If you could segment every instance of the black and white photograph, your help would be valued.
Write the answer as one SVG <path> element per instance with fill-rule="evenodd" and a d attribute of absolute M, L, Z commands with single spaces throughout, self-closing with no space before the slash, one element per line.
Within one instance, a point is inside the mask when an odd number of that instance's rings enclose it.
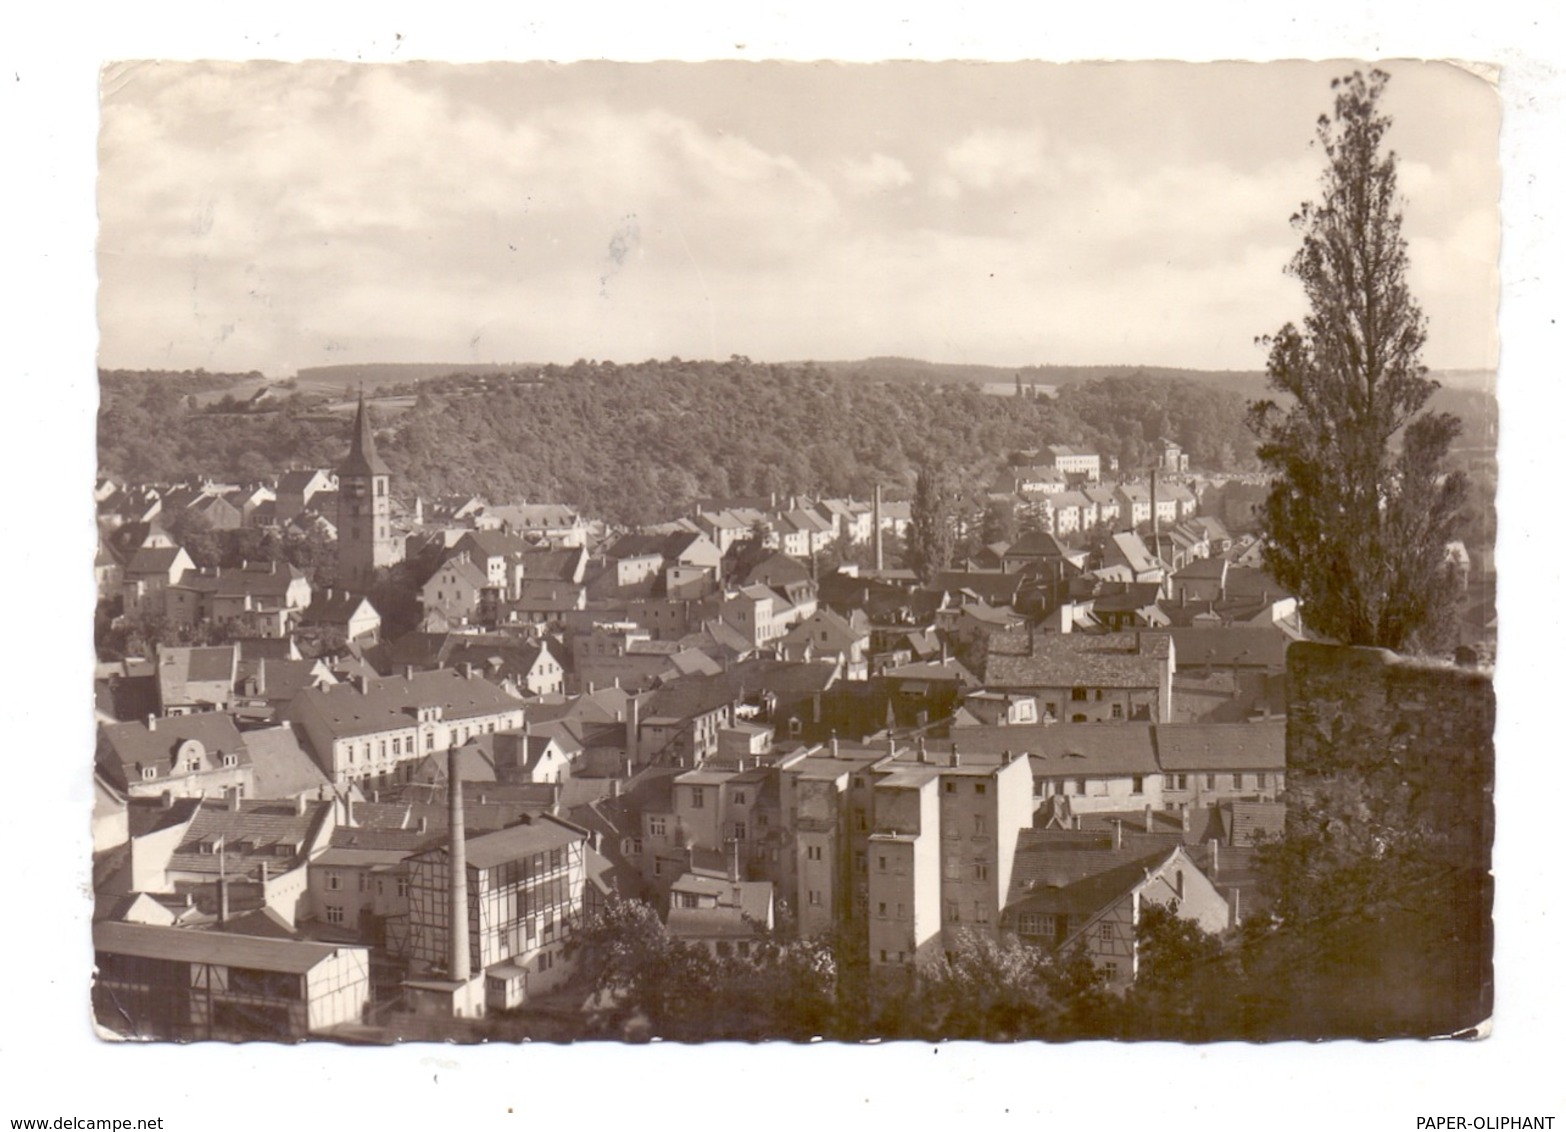
<path fill-rule="evenodd" d="M 1035 58 L 994 50 L 678 52 L 453 52 L 380 31 L 362 49 L 185 51 L 123 50 L 92 62 L 87 150 L 86 341 L 73 344 L 69 451 L 48 490 L 73 527 L 59 569 L 82 580 L 54 601 L 73 660 L 38 678 L 70 728 L 54 753 L 76 840 L 52 847 L 71 877 L 47 991 L 101 1066 L 132 1058 L 177 1077 L 312 1065 L 299 1104 L 363 1073 L 372 1112 L 405 1080 L 412 1112 L 569 1118 L 570 1104 L 528 1102 L 545 1078 L 631 1114 L 698 1116 L 680 1090 L 795 1088 L 823 1072 L 823 1097 L 917 1116 L 920 1073 L 936 1112 L 1092 1118 L 1122 1067 L 1162 1090 L 1203 1081 L 1173 1126 L 1277 1106 L 1308 1072 L 1370 1080 L 1383 1056 L 1398 1082 L 1363 1113 L 1396 1128 L 1549 1128 L 1562 1100 L 1514 1054 L 1559 988 L 1527 1000 L 1548 905 L 1506 862 L 1543 853 L 1507 799 L 1550 740 L 1521 730 L 1510 673 L 1537 668 L 1516 536 L 1547 546 L 1548 512 L 1508 495 L 1522 477 L 1550 477 L 1548 441 L 1517 458 L 1517 418 L 1555 419 L 1519 398 L 1511 329 L 1526 247 L 1513 234 L 1519 57 L 1391 50 Z M 165 1127 L 158 1089 L 86 1111 L 15 1127 Z M 1504 1060 L 1528 1087 L 1460 1075 Z"/>

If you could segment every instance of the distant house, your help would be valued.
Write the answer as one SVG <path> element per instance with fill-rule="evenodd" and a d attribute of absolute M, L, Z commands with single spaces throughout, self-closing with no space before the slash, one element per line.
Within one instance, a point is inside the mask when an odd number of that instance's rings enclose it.
<path fill-rule="evenodd" d="M 187 572 L 195 569 L 195 564 L 182 547 L 149 547 L 136 549 L 123 567 L 123 608 L 127 616 L 147 615 L 166 616 L 166 591 Z"/>
<path fill-rule="evenodd" d="M 317 494 L 326 491 L 336 492 L 338 486 L 336 476 L 322 468 L 285 472 L 278 480 L 274 516 L 278 525 L 285 525 L 291 522 L 309 507 Z"/>
<path fill-rule="evenodd" d="M 327 631 L 342 635 L 344 640 L 368 646 L 377 643 L 380 633 L 381 617 L 367 597 L 344 590 L 330 588 L 314 593 L 308 605 L 299 615 L 298 626 L 303 631 Z"/>
<path fill-rule="evenodd" d="M 440 670 L 399 676 L 372 678 L 302 692 L 289 706 L 286 717 L 303 731 L 311 754 L 337 787 L 353 783 L 381 786 L 410 780 L 412 766 L 430 753 L 464 743 L 475 734 L 520 728 L 523 721 L 522 702 L 480 676 Z"/>
<path fill-rule="evenodd" d="M 234 645 L 210 647 L 186 647 L 158 646 L 155 675 L 161 712 L 165 715 L 173 715 L 226 710 L 233 700 L 237 672 L 238 650 Z"/>
<path fill-rule="evenodd" d="M 100 726 L 96 759 L 97 770 L 115 790 L 130 798 L 199 797 L 205 794 L 220 795 L 235 788 L 254 795 L 255 782 L 248 745 L 230 716 L 216 710 L 140 722 L 111 722 Z"/>
<path fill-rule="evenodd" d="M 94 1011 L 100 1024 L 111 1031 L 135 1038 L 186 1041 L 296 1041 L 330 1035 L 337 1027 L 363 1022 L 370 1000 L 369 953 L 368 948 L 309 941 L 269 938 L 156 925 L 105 921 L 93 926 L 95 960 Z"/>
<path fill-rule="evenodd" d="M 844 677 L 848 679 L 864 679 L 868 677 L 867 655 L 870 636 L 869 622 L 863 613 L 857 613 L 846 619 L 829 609 L 819 609 L 811 616 L 797 624 L 785 634 L 780 643 L 784 657 L 789 660 L 836 659 L 842 663 Z"/>
<path fill-rule="evenodd" d="M 562 985 L 571 972 L 564 945 L 583 917 L 586 894 L 587 830 L 546 815 L 532 822 L 467 839 L 464 849 L 469 920 L 469 970 L 484 976 L 486 1005 L 491 1009 L 510 1009 Z M 451 878 L 450 850 L 443 845 L 409 858 L 409 955 L 414 974 L 449 975 Z"/>
<path fill-rule="evenodd" d="M 484 599 L 484 593 L 490 584 L 487 574 L 464 554 L 444 562 L 423 586 L 421 592 L 421 603 L 426 613 L 438 612 L 449 624 L 461 624 L 477 618 Z"/>
<path fill-rule="evenodd" d="M 1101 469 L 1100 456 L 1094 452 L 1089 452 L 1064 445 L 1049 445 L 1045 450 L 1045 455 L 1049 465 L 1064 476 L 1083 479 L 1089 482 L 1096 482 L 1100 479 Z"/>
<path fill-rule="evenodd" d="M 1079 942 L 1113 989 L 1122 990 L 1135 982 L 1139 967 L 1138 926 L 1149 903 L 1168 906 L 1175 915 L 1215 934 L 1233 922 L 1229 904 L 1182 845 L 1147 851 L 1147 847 L 1117 844 L 1117 838 L 1067 831 L 1024 829 L 1018 834 L 1017 851 L 1002 924 L 1024 941 L 1052 950 L 1068 950 Z"/>
<path fill-rule="evenodd" d="M 496 530 L 560 547 L 583 547 L 587 541 L 587 526 L 580 514 L 570 507 L 558 504 L 517 504 L 488 506 L 471 518 L 477 530 Z"/>
<path fill-rule="evenodd" d="M 763 881 L 744 881 L 689 872 L 678 878 L 670 888 L 667 921 L 668 934 L 674 939 L 701 947 L 717 958 L 747 958 L 775 926 L 773 884 Z"/>
<path fill-rule="evenodd" d="M 1075 633 L 1043 633 L 1034 631 L 992 637 L 983 672 L 983 687 L 989 690 L 1033 693 L 1039 697 L 1045 717 L 1076 722 L 1166 721 L 1171 718 L 1175 650 L 1167 634 L 1152 632 L 1121 635 L 1092 636 Z"/>

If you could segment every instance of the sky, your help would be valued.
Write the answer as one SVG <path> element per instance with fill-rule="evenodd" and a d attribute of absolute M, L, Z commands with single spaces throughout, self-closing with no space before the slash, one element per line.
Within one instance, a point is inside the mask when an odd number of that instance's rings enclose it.
<path fill-rule="evenodd" d="M 1324 160 L 1312 137 L 1344 64 L 751 63 L 647 64 L 119 63 L 102 71 L 99 147 L 99 362 L 108 367 L 259 371 L 282 378 L 302 367 L 375 361 L 492 362 L 745 356 L 774 361 L 895 355 L 984 364 L 1147 364 L 1213 369 L 1261 369 L 1265 352 L 1254 340 L 1305 313 L 1301 290 L 1282 270 L 1299 242 L 1288 218 L 1316 192 Z M 1413 292 L 1430 318 L 1424 361 L 1434 369 L 1494 369 L 1497 359 L 1500 98 L 1486 80 L 1446 63 L 1394 64 L 1386 104 L 1399 157 Z"/>

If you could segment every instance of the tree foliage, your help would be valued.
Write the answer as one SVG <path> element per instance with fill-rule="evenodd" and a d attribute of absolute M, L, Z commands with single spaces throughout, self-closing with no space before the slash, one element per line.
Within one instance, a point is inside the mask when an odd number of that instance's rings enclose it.
<path fill-rule="evenodd" d="M 918 471 L 912 502 L 905 554 L 907 565 L 926 582 L 933 581 L 936 575 L 950 567 L 957 547 L 958 502 L 951 477 L 938 466 L 927 464 Z"/>
<path fill-rule="evenodd" d="M 1445 456 L 1460 427 L 1454 416 L 1420 412 L 1437 387 L 1420 361 L 1427 321 L 1407 285 L 1408 261 L 1393 152 L 1382 147 L 1391 122 L 1379 106 L 1389 76 L 1376 70 L 1334 81 L 1335 111 L 1318 122 L 1318 140 L 1328 161 L 1319 202 L 1303 204 L 1292 220 L 1304 238 L 1287 271 L 1302 283 L 1310 310 L 1300 327 L 1289 323 L 1267 340 L 1269 385 L 1292 400 L 1286 408 L 1270 400 L 1254 403 L 1249 419 L 1262 442 L 1257 453 L 1279 475 L 1265 509 L 1268 567 L 1302 601 L 1303 615 L 1314 629 L 1347 643 L 1391 648 L 1440 647 L 1456 592 L 1456 577 L 1443 566 L 1444 548 L 1456 530 L 1465 490 L 1462 474 L 1445 472 Z"/>

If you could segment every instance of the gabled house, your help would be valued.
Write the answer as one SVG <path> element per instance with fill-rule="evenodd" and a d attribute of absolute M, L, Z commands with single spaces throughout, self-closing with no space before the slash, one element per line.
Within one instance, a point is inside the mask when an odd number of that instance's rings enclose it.
<path fill-rule="evenodd" d="M 1128 844 L 1118 835 L 1027 828 L 1018 834 L 1014 868 L 1002 923 L 1023 941 L 1054 951 L 1068 951 L 1080 944 L 1114 990 L 1123 990 L 1136 980 L 1139 960 L 1137 929 L 1148 904 L 1166 905 L 1179 917 L 1215 934 L 1232 925 L 1231 907 L 1182 845 L 1149 850 L 1147 844 Z"/>
<path fill-rule="evenodd" d="M 231 717 L 221 712 L 211 711 L 164 718 L 149 717 L 145 722 L 110 722 L 100 726 L 95 766 L 108 784 L 128 798 L 198 797 L 237 788 L 253 795 L 255 787 L 251 759 L 246 742 Z"/>
<path fill-rule="evenodd" d="M 315 496 L 322 492 L 337 492 L 338 484 L 335 475 L 325 469 L 307 469 L 286 471 L 277 481 L 274 517 L 279 526 L 288 524 L 311 506 Z"/>
<path fill-rule="evenodd" d="M 833 659 L 842 663 L 844 679 L 866 679 L 868 675 L 867 656 L 870 634 L 868 618 L 861 612 L 845 618 L 829 609 L 819 609 L 813 615 L 798 623 L 784 635 L 780 643 L 783 656 L 789 660 Z"/>
<path fill-rule="evenodd" d="M 410 780 L 412 766 L 428 754 L 464 743 L 473 735 L 519 728 L 523 721 L 522 701 L 468 669 L 465 673 L 443 670 L 360 680 L 302 692 L 290 703 L 285 716 L 303 732 L 312 755 L 338 788 L 355 782 L 363 786 L 384 786 Z"/>
<path fill-rule="evenodd" d="M 156 678 L 160 710 L 165 716 L 226 710 L 234 699 L 239 650 L 233 645 L 210 647 L 176 647 L 159 645 L 156 654 Z"/>
<path fill-rule="evenodd" d="M 146 546 L 136 550 L 125 563 L 123 570 L 123 608 L 127 616 L 149 615 L 154 616 L 167 616 L 166 590 L 188 572 L 195 569 L 194 562 L 183 548 L 175 546 Z"/>
<path fill-rule="evenodd" d="M 991 636 L 981 684 L 988 690 L 1032 693 L 1038 696 L 1047 717 L 1074 722 L 1166 721 L 1171 718 L 1175 651 L 1168 635 L 1155 632 L 1093 636 L 1074 633 L 1045 633 L 1035 631 Z"/>
<path fill-rule="evenodd" d="M 374 645 L 380 638 L 381 616 L 366 596 L 332 588 L 313 593 L 309 604 L 298 614 L 297 625 L 301 631 L 340 635 L 344 641 L 357 643 L 366 647 Z"/>
<path fill-rule="evenodd" d="M 477 619 L 490 582 L 487 575 L 464 554 L 445 561 L 421 588 L 421 603 L 426 614 L 439 613 L 449 624 L 460 624 Z"/>

